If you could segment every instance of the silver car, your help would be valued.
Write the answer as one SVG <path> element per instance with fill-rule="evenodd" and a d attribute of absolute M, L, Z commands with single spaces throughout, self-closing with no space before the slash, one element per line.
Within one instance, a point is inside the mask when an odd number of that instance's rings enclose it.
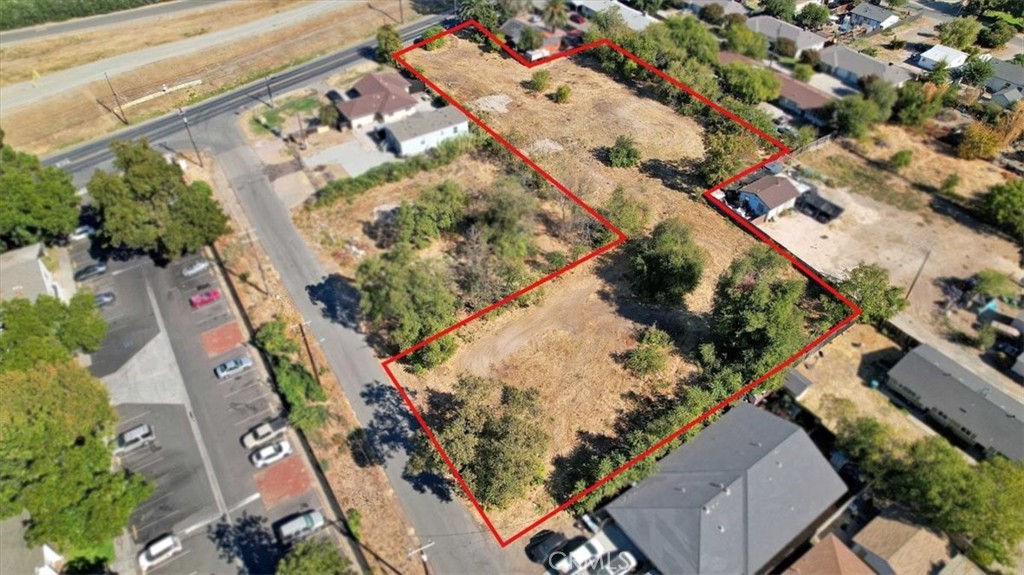
<path fill-rule="evenodd" d="M 190 278 L 198 275 L 210 267 L 210 261 L 203 259 L 199 259 L 185 266 L 181 271 L 181 275 L 186 278 Z"/>
<path fill-rule="evenodd" d="M 218 379 L 223 379 L 235 376 L 250 368 L 253 364 L 252 360 L 247 356 L 243 356 L 225 362 L 217 366 L 214 370 L 215 374 Z"/>
<path fill-rule="evenodd" d="M 250 456 L 250 460 L 255 467 L 260 468 L 267 467 L 285 458 L 293 453 L 293 451 L 289 441 L 283 440 L 253 452 Z"/>

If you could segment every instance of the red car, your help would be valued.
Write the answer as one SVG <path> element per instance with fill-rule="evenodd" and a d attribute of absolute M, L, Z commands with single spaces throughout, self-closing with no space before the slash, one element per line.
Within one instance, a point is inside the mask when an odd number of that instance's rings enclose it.
<path fill-rule="evenodd" d="M 585 22 L 585 18 L 581 15 L 576 13 L 574 13 L 570 15 L 569 20 L 577 24 L 582 24 Z"/>
<path fill-rule="evenodd" d="M 218 300 L 222 294 L 217 290 L 210 290 L 195 295 L 190 298 L 190 303 L 193 308 L 199 308 L 214 302 Z"/>

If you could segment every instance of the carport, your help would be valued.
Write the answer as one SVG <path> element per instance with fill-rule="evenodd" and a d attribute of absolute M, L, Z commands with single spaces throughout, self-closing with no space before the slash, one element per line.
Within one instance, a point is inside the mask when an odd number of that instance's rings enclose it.
<path fill-rule="evenodd" d="M 809 191 L 801 196 L 798 200 L 796 206 L 801 212 L 821 223 L 827 223 L 838 217 L 844 212 L 843 208 L 827 200 L 813 191 Z"/>

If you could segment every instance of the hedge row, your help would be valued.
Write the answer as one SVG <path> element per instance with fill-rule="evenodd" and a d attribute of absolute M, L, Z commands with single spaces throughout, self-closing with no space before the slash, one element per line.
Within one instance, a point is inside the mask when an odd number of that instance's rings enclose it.
<path fill-rule="evenodd" d="M 58 22 L 76 18 L 110 13 L 168 1 L 169 0 L 0 0 L 0 31 L 31 26 L 49 22 Z"/>

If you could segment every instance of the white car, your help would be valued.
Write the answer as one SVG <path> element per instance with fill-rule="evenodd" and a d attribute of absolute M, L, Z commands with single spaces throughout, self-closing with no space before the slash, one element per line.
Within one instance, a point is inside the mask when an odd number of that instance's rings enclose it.
<path fill-rule="evenodd" d="M 287 429 L 287 421 L 284 417 L 280 417 L 267 421 L 253 428 L 241 438 L 242 445 L 247 449 L 251 449 L 261 445 L 284 434 Z"/>
<path fill-rule="evenodd" d="M 173 556 L 181 552 L 183 548 L 180 540 L 175 536 L 171 534 L 167 534 L 149 543 L 143 551 L 138 557 L 138 562 L 143 574 L 149 569 L 170 560 Z"/>
<path fill-rule="evenodd" d="M 231 377 L 240 373 L 251 367 L 253 364 L 252 360 L 247 356 L 233 359 L 225 362 L 217 366 L 214 370 L 215 374 L 218 379 L 223 379 Z"/>
<path fill-rule="evenodd" d="M 591 539 L 576 547 L 563 551 L 562 557 L 555 562 L 552 566 L 558 573 L 574 574 L 583 572 L 602 555 L 606 552 L 603 546 L 595 539 Z"/>
<path fill-rule="evenodd" d="M 250 460 L 255 467 L 260 468 L 267 467 L 285 458 L 293 453 L 290 443 L 286 440 L 282 440 L 253 452 L 250 456 Z"/>
<path fill-rule="evenodd" d="M 182 269 L 181 274 L 183 277 L 188 278 L 198 275 L 210 267 L 210 261 L 203 259 L 199 259 L 187 265 Z"/>
<path fill-rule="evenodd" d="M 75 241 L 79 241 L 91 237 L 95 235 L 96 231 L 94 227 L 89 225 L 84 225 L 76 228 L 69 236 L 70 240 Z"/>

